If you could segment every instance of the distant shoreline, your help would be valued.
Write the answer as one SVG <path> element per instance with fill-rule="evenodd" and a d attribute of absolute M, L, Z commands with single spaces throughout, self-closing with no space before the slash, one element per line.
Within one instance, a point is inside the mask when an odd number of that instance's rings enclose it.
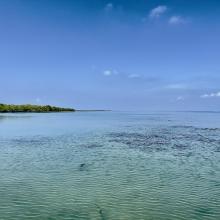
<path fill-rule="evenodd" d="M 42 113 L 59 112 L 75 112 L 76 110 L 72 108 L 66 108 L 53 106 L 47 105 L 35 105 L 27 104 L 23 105 L 5 104 L 0 104 L 0 113 Z"/>
<path fill-rule="evenodd" d="M 37 105 L 27 104 L 23 105 L 5 104 L 1 104 L 0 102 L 0 113 L 50 113 L 69 112 L 105 112 L 110 111 L 112 110 L 96 109 L 81 109 L 77 110 L 72 108 L 66 108 L 54 106 L 46 105 Z"/>
<path fill-rule="evenodd" d="M 113 110 L 74 110 L 77 112 L 106 112 L 111 111 Z"/>
<path fill-rule="evenodd" d="M 0 111 L 0 113 L 4 113 L 2 114 L 7 113 L 61 113 L 65 112 L 66 113 L 81 112 L 110 112 L 113 110 L 75 110 L 71 111 L 65 110 L 67 111 Z"/>

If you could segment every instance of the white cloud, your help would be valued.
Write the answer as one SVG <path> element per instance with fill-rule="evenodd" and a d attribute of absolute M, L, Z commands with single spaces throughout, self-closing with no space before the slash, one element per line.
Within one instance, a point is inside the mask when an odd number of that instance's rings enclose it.
<path fill-rule="evenodd" d="M 110 70 L 106 70 L 102 73 L 106 76 L 111 76 L 112 75 L 112 71 Z"/>
<path fill-rule="evenodd" d="M 108 12 L 112 11 L 114 7 L 112 3 L 107 3 L 109 4 L 106 4 L 105 8 L 104 8 L 106 12 Z"/>
<path fill-rule="evenodd" d="M 130 74 L 129 73 L 128 78 L 139 78 L 142 77 L 138 74 Z"/>
<path fill-rule="evenodd" d="M 146 79 L 145 77 L 139 74 L 129 74 L 121 72 L 117 71 L 119 70 L 111 69 L 106 69 L 108 70 L 104 70 L 103 73 L 104 76 L 108 77 L 112 76 L 111 77 L 117 76 L 125 79 L 127 78 L 128 79 Z M 152 79 L 150 78 L 147 80 L 152 81 Z"/>
<path fill-rule="evenodd" d="M 220 92 L 215 92 L 217 93 L 204 94 L 199 97 L 203 98 L 207 98 L 220 97 Z"/>
<path fill-rule="evenodd" d="M 180 16 L 174 16 L 170 17 L 170 18 L 168 22 L 169 24 L 174 25 L 184 24 L 187 23 L 186 19 Z"/>
<path fill-rule="evenodd" d="M 178 83 L 180 84 L 176 83 L 178 84 L 171 84 L 166 86 L 165 88 L 168 89 L 186 89 L 189 87 L 185 84 Z"/>
<path fill-rule="evenodd" d="M 182 101 L 186 99 L 182 96 L 178 96 L 176 100 L 178 101 Z"/>
<path fill-rule="evenodd" d="M 149 16 L 151 18 L 158 18 L 167 11 L 168 8 L 166 7 L 168 6 L 162 5 L 159 6 L 151 10 Z"/>
<path fill-rule="evenodd" d="M 120 73 L 116 70 L 105 70 L 103 73 L 103 75 L 108 76 L 117 75 Z"/>

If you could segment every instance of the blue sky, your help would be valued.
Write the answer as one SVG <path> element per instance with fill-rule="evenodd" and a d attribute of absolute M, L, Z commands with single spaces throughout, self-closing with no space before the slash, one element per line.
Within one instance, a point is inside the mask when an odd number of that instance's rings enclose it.
<path fill-rule="evenodd" d="M 149 0 L 80 0 L 76 1 L 66 0 L 0 0 L 0 83 L 0 103 L 18 103 L 49 104 L 63 106 L 69 106 L 81 109 L 146 110 L 220 110 L 220 2 L 216 0 L 169 0 L 165 1 Z"/>

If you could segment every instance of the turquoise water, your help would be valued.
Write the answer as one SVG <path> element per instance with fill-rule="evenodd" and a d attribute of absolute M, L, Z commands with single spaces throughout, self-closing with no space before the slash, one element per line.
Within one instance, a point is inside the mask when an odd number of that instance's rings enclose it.
<path fill-rule="evenodd" d="M 162 220 L 194 219 L 215 220 L 220 219 L 220 113 L 208 112 L 159 112 L 155 113 L 133 112 L 78 112 L 74 113 L 14 114 L 0 114 L 0 220 L 24 220 L 28 219 L 50 220 L 72 219 L 129 220 L 151 219 Z"/>

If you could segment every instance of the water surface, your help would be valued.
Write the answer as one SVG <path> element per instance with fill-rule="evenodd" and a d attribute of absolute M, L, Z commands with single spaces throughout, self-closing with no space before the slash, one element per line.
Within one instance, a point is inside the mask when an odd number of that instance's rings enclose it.
<path fill-rule="evenodd" d="M 147 112 L 74 112 L 76 113 L 14 114 L 0 114 L 0 219 L 9 220 L 14 219 L 18 220 L 35 219 L 43 220 L 78 219 L 125 220 L 154 219 L 158 220 L 195 219 L 215 220 L 220 219 L 220 113 L 208 112 Z"/>

